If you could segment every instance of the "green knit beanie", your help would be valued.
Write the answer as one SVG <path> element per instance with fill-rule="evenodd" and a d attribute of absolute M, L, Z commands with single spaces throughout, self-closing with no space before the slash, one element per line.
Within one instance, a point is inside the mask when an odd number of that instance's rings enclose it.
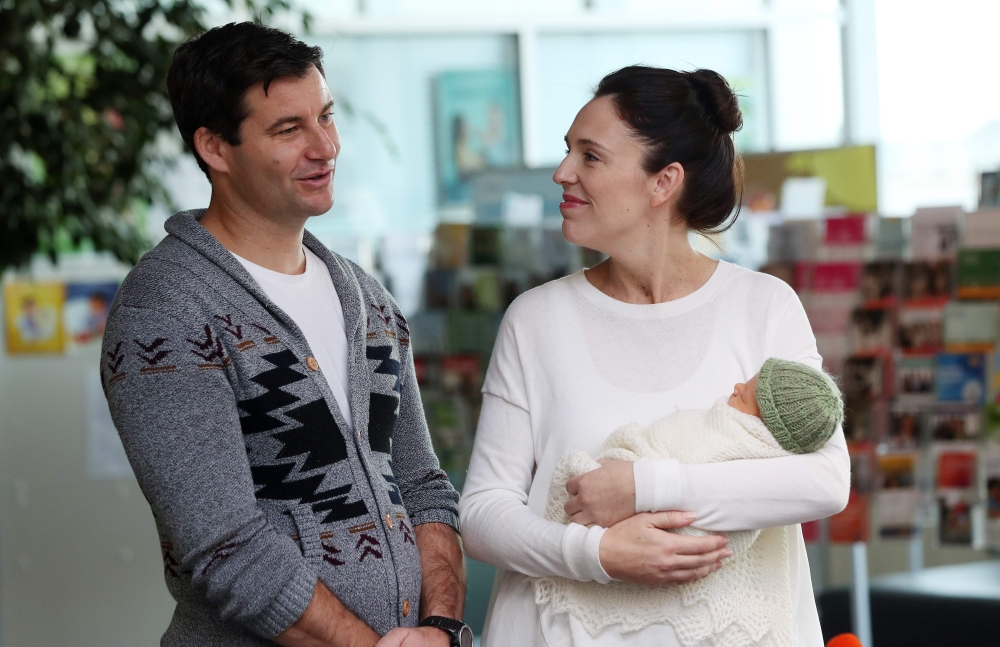
<path fill-rule="evenodd" d="M 760 369 L 756 391 L 756 400 L 766 427 L 785 450 L 797 454 L 812 452 L 823 446 L 833 434 L 843 417 L 843 404 L 840 392 L 836 384 L 827 374 L 800 363 L 770 357 Z"/>

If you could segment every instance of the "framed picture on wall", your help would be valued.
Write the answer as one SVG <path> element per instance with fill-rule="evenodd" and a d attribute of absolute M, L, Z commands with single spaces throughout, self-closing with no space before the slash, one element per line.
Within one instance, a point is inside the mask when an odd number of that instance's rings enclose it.
<path fill-rule="evenodd" d="M 470 178 L 479 171 L 519 167 L 522 162 L 519 100 L 515 73 L 504 70 L 475 70 L 440 73 L 435 82 L 435 106 L 436 148 L 439 202 L 444 205 L 468 204 L 471 199 Z"/>
<path fill-rule="evenodd" d="M 63 313 L 66 291 L 65 285 L 60 282 L 9 282 L 4 287 L 4 303 L 7 352 L 11 354 L 46 353 L 58 353 L 64 351 Z"/>

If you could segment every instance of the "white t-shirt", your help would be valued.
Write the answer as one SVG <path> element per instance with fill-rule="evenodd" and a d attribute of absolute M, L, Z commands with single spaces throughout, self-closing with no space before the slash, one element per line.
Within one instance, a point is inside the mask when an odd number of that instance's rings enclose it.
<path fill-rule="evenodd" d="M 792 289 L 779 280 L 722 261 L 705 285 L 681 299 L 653 305 L 628 304 L 611 298 L 590 284 L 583 272 L 544 285 L 519 297 L 506 312 L 483 388 L 484 401 L 460 508 L 464 547 L 471 557 L 500 567 L 484 634 L 484 647 L 614 645 L 680 647 L 672 627 L 659 625 L 624 634 L 614 625 L 592 639 L 572 616 L 547 614 L 536 605 L 529 577 L 553 575 L 585 581 L 609 582 L 598 556 L 604 528 L 562 525 L 543 518 L 554 466 L 572 449 L 594 454 L 611 432 L 628 423 L 650 424 L 679 408 L 705 408 L 756 373 L 770 355 L 821 367 L 814 337 L 802 306 Z M 697 527 L 715 532 L 787 526 L 795 647 L 823 647 L 800 522 L 832 515 L 844 506 L 849 488 L 850 464 L 843 432 L 839 429 L 826 446 L 811 454 L 700 465 L 682 465 L 673 460 L 640 460 L 634 465 L 638 509 L 695 511 Z"/>
<path fill-rule="evenodd" d="M 234 254 L 235 258 L 242 264 L 268 297 L 297 324 L 304 336 L 335 398 L 349 429 L 354 432 L 348 394 L 348 352 L 343 309 L 328 269 L 320 258 L 304 246 L 306 265 L 304 273 L 297 275 L 288 275 L 265 268 Z"/>

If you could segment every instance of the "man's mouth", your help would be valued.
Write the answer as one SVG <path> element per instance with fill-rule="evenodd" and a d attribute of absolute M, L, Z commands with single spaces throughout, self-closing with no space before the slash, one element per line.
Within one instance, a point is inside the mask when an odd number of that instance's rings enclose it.
<path fill-rule="evenodd" d="M 331 179 L 332 175 L 333 169 L 326 169 L 314 174 L 300 178 L 299 181 L 304 182 L 310 185 L 321 186 L 326 184 Z"/>

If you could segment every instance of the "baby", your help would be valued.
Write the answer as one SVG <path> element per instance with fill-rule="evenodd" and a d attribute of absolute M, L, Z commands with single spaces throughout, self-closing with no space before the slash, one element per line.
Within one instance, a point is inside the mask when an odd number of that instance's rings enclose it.
<path fill-rule="evenodd" d="M 672 458 L 691 465 L 742 459 L 772 458 L 815 451 L 828 441 L 843 419 L 843 404 L 838 387 L 828 375 L 799 363 L 770 357 L 756 376 L 735 386 L 732 395 L 718 400 L 709 410 L 680 410 L 645 427 L 633 423 L 613 432 L 594 458 L 581 451 L 570 452 L 555 468 L 545 515 L 550 520 L 566 524 L 570 521 L 563 508 L 569 496 L 564 485 L 571 478 L 600 467 L 598 459 Z M 698 581 L 680 586 L 652 588 L 617 581 L 605 585 L 553 577 L 534 580 L 536 602 L 548 613 L 570 612 L 595 636 L 606 626 L 621 624 L 624 631 L 633 631 L 655 623 L 673 625 L 682 644 L 693 645 L 711 637 L 717 647 L 744 645 L 791 645 L 792 634 L 787 535 L 785 528 L 725 532 L 733 556 L 726 561 L 725 567 Z M 696 528 L 680 528 L 669 532 L 699 535 L 710 534 Z"/>

